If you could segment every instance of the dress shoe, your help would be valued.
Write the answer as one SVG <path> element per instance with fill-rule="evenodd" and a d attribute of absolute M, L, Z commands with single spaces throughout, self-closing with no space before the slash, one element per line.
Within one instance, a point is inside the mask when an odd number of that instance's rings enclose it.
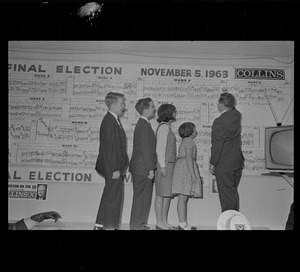
<path fill-rule="evenodd" d="M 181 228 L 183 227 L 178 226 L 178 230 L 191 230 L 187 228 Z"/>
<path fill-rule="evenodd" d="M 187 226 L 184 228 L 183 228 L 179 226 L 178 225 L 178 230 L 197 230 L 197 228 L 195 227 L 191 227 Z M 186 227 L 187 227 L 187 228 L 186 229 Z"/>
<path fill-rule="evenodd" d="M 93 230 L 104 230 L 103 227 L 100 227 L 94 226 Z"/>
<path fill-rule="evenodd" d="M 130 230 L 150 230 L 150 227 L 146 225 L 145 225 L 141 228 L 130 228 Z"/>
<path fill-rule="evenodd" d="M 179 229 L 175 226 L 172 226 L 168 228 L 171 230 L 177 230 Z"/>
<path fill-rule="evenodd" d="M 169 230 L 169 228 L 165 229 L 162 228 L 156 225 L 155 228 L 155 230 Z"/>

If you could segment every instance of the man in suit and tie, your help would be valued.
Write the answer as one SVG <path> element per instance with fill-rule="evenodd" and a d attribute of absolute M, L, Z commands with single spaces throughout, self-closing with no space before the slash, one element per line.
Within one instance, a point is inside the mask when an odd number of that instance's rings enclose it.
<path fill-rule="evenodd" d="M 100 141 L 99 154 L 96 163 L 96 171 L 105 178 L 105 183 L 94 228 L 95 230 L 104 229 L 118 229 L 119 225 L 123 195 L 123 181 L 127 166 L 128 166 L 128 158 L 126 150 L 126 137 L 125 132 L 121 124 L 120 119 L 126 111 L 125 98 L 123 94 L 113 92 L 109 92 L 105 98 L 105 102 L 109 110 L 103 119 L 100 128 Z"/>
<path fill-rule="evenodd" d="M 155 107 L 151 98 L 145 98 L 138 100 L 135 109 L 139 112 L 140 116 L 134 131 L 133 151 L 129 166 L 129 171 L 131 172 L 133 181 L 133 198 L 130 222 L 130 229 L 137 230 L 146 230 L 150 228 L 147 225 L 148 218 L 151 205 L 153 186 L 154 171 L 156 168 L 157 159 L 156 150 L 156 138 L 150 124 L 150 120 L 155 117 Z"/>
<path fill-rule="evenodd" d="M 212 146 L 211 147 L 210 172 L 216 176 L 217 183 L 222 212 L 230 209 L 239 211 L 239 201 L 238 186 L 242 175 L 242 171 L 244 164 L 244 157 L 241 148 L 241 114 L 235 107 L 236 102 L 234 96 L 229 93 L 222 93 L 219 98 L 218 103 L 218 111 L 222 114 L 214 120 L 212 128 L 211 141 Z"/>

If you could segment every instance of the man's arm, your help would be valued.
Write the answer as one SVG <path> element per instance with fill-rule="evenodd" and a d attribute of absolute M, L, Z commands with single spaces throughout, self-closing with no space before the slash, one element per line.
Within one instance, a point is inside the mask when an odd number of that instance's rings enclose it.
<path fill-rule="evenodd" d="M 14 223 L 9 223 L 9 230 L 26 230 L 30 229 L 27 227 L 33 227 L 36 223 L 31 220 L 29 219 L 31 218 L 25 218 L 27 219 L 22 219 Z M 29 220 L 32 221 L 32 226 L 29 224 L 28 224 L 27 220 L 28 222 Z"/>
<path fill-rule="evenodd" d="M 109 170 L 108 172 L 114 173 L 115 172 L 121 170 L 117 168 L 116 157 L 116 147 L 117 149 L 116 140 L 116 132 L 114 124 L 112 122 L 114 121 L 106 120 L 105 125 L 104 123 L 102 127 L 101 125 L 100 134 L 100 147 L 104 156 L 102 156 L 103 162 Z"/>
<path fill-rule="evenodd" d="M 211 145 L 212 143 L 211 150 L 211 156 L 210 163 L 215 167 L 217 166 L 219 159 L 220 155 L 222 151 L 225 140 L 225 136 L 226 130 L 225 126 L 223 122 L 219 117 L 217 120 L 216 118 L 213 124 L 212 128 Z"/>
<path fill-rule="evenodd" d="M 153 137 L 155 137 L 151 131 L 148 130 L 152 128 L 150 128 L 145 126 L 141 126 L 139 132 L 141 147 L 141 154 L 146 166 L 148 172 L 149 171 L 153 170 L 156 168 L 155 157 L 153 150 L 155 150 L 155 146 L 151 146 L 156 143 L 153 141 Z"/>

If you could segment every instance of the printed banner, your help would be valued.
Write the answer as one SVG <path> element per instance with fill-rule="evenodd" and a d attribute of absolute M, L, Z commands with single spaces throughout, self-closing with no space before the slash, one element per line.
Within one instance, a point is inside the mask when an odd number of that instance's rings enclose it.
<path fill-rule="evenodd" d="M 176 105 L 177 121 L 172 125 L 178 148 L 181 140 L 178 134 L 178 127 L 184 122 L 194 122 L 199 135 L 194 140 L 197 146 L 197 161 L 201 175 L 209 173 L 209 167 L 211 140 L 211 127 L 214 120 L 219 114 L 216 104 L 221 92 L 231 92 L 238 101 L 238 109 L 243 113 L 242 132 L 242 148 L 246 160 L 244 174 L 259 175 L 264 169 L 264 143 L 262 126 L 269 122 L 271 113 L 268 102 L 278 109 L 286 109 L 293 98 L 291 68 L 281 67 L 237 67 L 204 65 L 185 65 L 181 64 L 171 65 L 96 62 L 42 61 L 10 59 L 8 64 L 9 98 L 9 180 L 16 182 L 78 182 L 87 184 L 95 182 L 104 183 L 104 179 L 94 170 L 99 148 L 99 131 L 101 122 L 108 110 L 104 102 L 106 94 L 111 91 L 123 93 L 126 98 L 126 112 L 122 122 L 127 138 L 127 149 L 129 158 L 131 157 L 135 124 L 139 116 L 135 108 L 136 101 L 142 97 L 151 97 L 157 110 L 162 103 L 170 103 Z M 151 125 L 155 132 L 158 124 L 155 120 L 151 120 Z M 131 175 L 127 172 L 125 183 L 131 184 Z M 254 124 L 246 117 L 256 115 Z"/>
<path fill-rule="evenodd" d="M 25 183 L 17 183 L 10 181 L 8 184 L 8 198 L 19 199 L 41 200 L 46 200 L 47 198 L 47 184 L 37 183 L 39 184 Z"/>
<path fill-rule="evenodd" d="M 99 181 L 99 179 L 102 179 L 104 184 L 104 179 L 94 170 L 85 170 L 63 169 L 59 169 L 55 170 L 46 168 L 35 168 L 37 169 L 27 167 L 21 168 L 9 167 L 8 177 L 9 181 L 19 182 L 21 181 L 44 182 L 71 182 L 90 183 Z M 132 177 L 128 170 L 124 178 L 124 183 L 132 183 Z"/>

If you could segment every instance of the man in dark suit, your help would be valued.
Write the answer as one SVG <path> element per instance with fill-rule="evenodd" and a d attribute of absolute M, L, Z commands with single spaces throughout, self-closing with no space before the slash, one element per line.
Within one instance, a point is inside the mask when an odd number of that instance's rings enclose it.
<path fill-rule="evenodd" d="M 109 110 L 103 119 L 100 128 L 100 141 L 99 154 L 96 163 L 96 171 L 105 178 L 105 183 L 94 228 L 95 230 L 102 229 L 118 229 L 119 227 L 121 210 L 123 195 L 123 181 L 127 166 L 128 166 L 128 158 L 126 150 L 126 135 L 119 118 L 123 116 L 126 110 L 125 99 L 123 94 L 112 92 L 110 92 L 106 95 L 105 102 Z"/>
<path fill-rule="evenodd" d="M 222 93 L 218 102 L 218 109 L 221 114 L 219 117 L 214 120 L 212 128 L 211 143 L 212 144 L 211 149 L 210 172 L 216 176 L 217 183 L 222 212 L 230 209 L 239 211 L 239 201 L 238 186 L 242 175 L 242 171 L 244 164 L 244 157 L 241 148 L 241 113 L 235 109 L 235 97 L 229 93 Z"/>
<path fill-rule="evenodd" d="M 129 171 L 131 172 L 133 181 L 133 198 L 130 222 L 130 229 L 139 230 L 146 230 L 150 228 L 147 225 L 148 218 L 151 204 L 153 187 L 154 170 L 156 169 L 157 158 L 156 151 L 156 138 L 149 120 L 155 117 L 155 107 L 151 98 L 143 98 L 138 101 L 135 107 L 141 116 L 138 121 L 134 131 L 133 150 L 132 156 L 129 167 Z"/>

